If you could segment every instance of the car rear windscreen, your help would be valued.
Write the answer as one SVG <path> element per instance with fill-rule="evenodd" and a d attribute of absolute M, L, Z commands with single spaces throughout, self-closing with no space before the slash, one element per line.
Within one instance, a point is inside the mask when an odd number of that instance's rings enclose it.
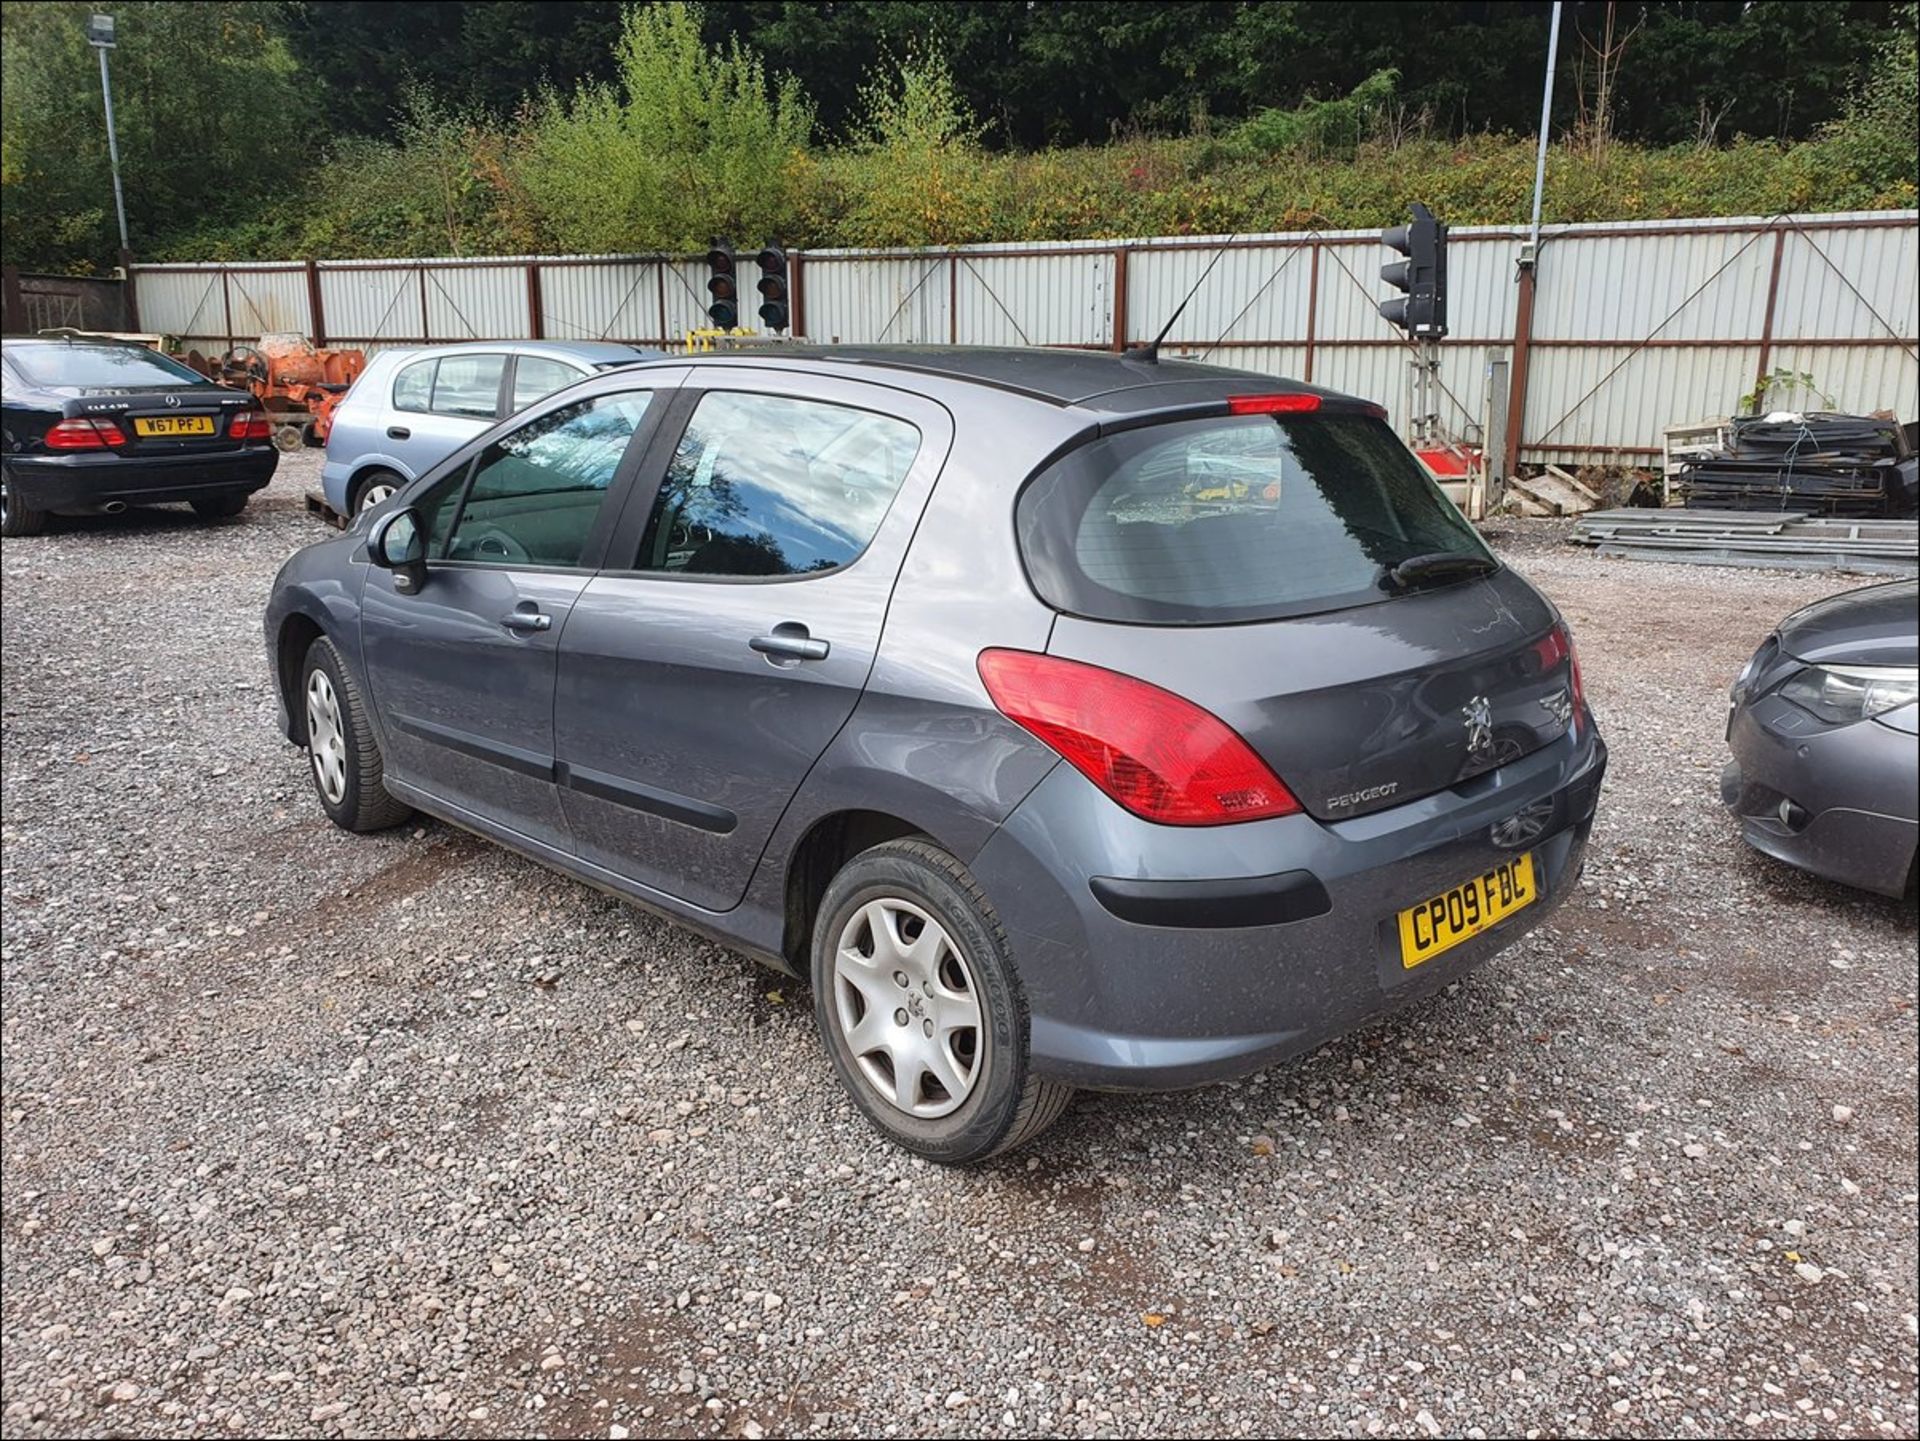
<path fill-rule="evenodd" d="M 1157 624 L 1206 624 L 1268 619 L 1342 608 L 1387 599 L 1393 567 L 1416 556 L 1459 554 L 1487 560 L 1488 553 L 1471 527 L 1384 423 L 1368 414 L 1321 413 L 1233 416 L 1162 423 L 1107 436 L 1071 451 L 1034 476 L 1017 499 L 1017 530 L 1030 581 L 1041 598 L 1058 610 L 1099 620 Z"/>
<path fill-rule="evenodd" d="M 82 345 L 48 344 L 20 346 L 9 350 L 8 357 L 20 373 L 33 385 L 104 389 L 207 384 L 206 377 L 147 348 L 131 345 Z"/>

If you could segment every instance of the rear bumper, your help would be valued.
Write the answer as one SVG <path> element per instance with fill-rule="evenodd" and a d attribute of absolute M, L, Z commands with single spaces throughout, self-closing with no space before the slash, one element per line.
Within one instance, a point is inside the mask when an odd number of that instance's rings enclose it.
<path fill-rule="evenodd" d="M 1873 720 L 1831 727 L 1775 696 L 1764 696 L 1732 713 L 1728 738 L 1733 757 L 1721 774 L 1721 799 L 1740 821 L 1745 841 L 1765 854 L 1829 880 L 1896 897 L 1904 893 L 1912 874 L 1920 831 L 1916 795 L 1920 793 L 1920 752 L 1912 736 Z"/>
<path fill-rule="evenodd" d="M 1581 868 L 1606 761 L 1605 746 L 1589 729 L 1451 791 L 1349 821 L 1322 823 L 1304 815 L 1204 830 L 1155 826 L 1126 815 L 1069 766 L 1057 766 L 985 845 L 970 866 L 1006 927 L 1029 1003 L 1033 1065 L 1048 1077 L 1084 1087 L 1162 1091 L 1230 1079 L 1311 1049 L 1381 1014 L 1442 989 L 1540 923 L 1569 892 Z M 1480 935 L 1409 971 L 1400 962 L 1397 913 L 1530 850 L 1542 898 Z M 1530 806 L 1539 814 L 1539 838 L 1514 848 L 1494 844 L 1493 829 Z"/>
<path fill-rule="evenodd" d="M 40 511 L 89 511 L 111 503 L 140 504 L 186 501 L 211 494 L 256 491 L 268 485 L 276 469 L 280 453 L 269 444 L 224 453 L 150 457 L 100 453 L 65 456 L 7 456 L 5 462 L 8 484 L 20 504 Z"/>

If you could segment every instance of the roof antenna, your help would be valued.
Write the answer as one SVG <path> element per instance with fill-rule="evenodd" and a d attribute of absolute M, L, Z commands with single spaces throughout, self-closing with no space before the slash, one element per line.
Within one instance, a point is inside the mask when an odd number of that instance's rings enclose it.
<path fill-rule="evenodd" d="M 1160 346 L 1189 303 L 1238 236 L 1236 231 L 1217 251 L 1202 274 L 1180 303 L 1156 337 L 1148 345 L 1128 347 L 1122 354 L 1122 359 L 1151 364 L 1157 363 Z"/>

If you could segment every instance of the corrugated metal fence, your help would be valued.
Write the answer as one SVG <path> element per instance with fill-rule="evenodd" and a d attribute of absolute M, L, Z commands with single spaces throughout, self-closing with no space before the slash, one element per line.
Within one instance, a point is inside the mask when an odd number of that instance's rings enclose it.
<path fill-rule="evenodd" d="M 1456 227 L 1449 248 L 1450 336 L 1441 349 L 1448 427 L 1477 437 L 1490 415 L 1506 414 L 1506 454 L 1530 461 L 1586 462 L 1656 456 L 1663 426 L 1731 413 L 1757 380 L 1778 368 L 1812 375 L 1815 389 L 1794 394 L 1794 404 L 1914 416 L 1920 399 L 1920 213 L 1903 212 L 1548 227 L 1533 271 L 1518 269 L 1519 230 Z M 1407 409 L 1411 349 L 1376 313 L 1384 251 L 1375 231 L 975 246 L 936 251 L 808 251 L 791 253 L 794 328 L 817 341 L 1065 346 L 1115 350 L 1153 337 L 1224 245 L 1228 247 L 1168 337 L 1165 352 L 1291 376 Z M 210 353 L 274 329 L 307 332 L 323 343 L 371 347 L 503 338 L 602 339 L 673 345 L 705 321 L 705 262 L 684 257 L 596 256 L 133 266 L 138 324 Z"/>

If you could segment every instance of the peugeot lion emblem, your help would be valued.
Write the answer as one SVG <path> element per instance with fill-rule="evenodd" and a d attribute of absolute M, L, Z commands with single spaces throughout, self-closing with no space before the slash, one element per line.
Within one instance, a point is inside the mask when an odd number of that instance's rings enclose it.
<path fill-rule="evenodd" d="M 1469 755 L 1475 759 L 1485 759 L 1492 755 L 1494 747 L 1492 715 L 1488 699 L 1482 695 L 1476 695 L 1462 709 L 1467 735 Z"/>
<path fill-rule="evenodd" d="M 169 394 L 164 397 L 164 403 L 169 407 L 178 408 L 181 403 L 180 399 L 177 395 Z"/>

